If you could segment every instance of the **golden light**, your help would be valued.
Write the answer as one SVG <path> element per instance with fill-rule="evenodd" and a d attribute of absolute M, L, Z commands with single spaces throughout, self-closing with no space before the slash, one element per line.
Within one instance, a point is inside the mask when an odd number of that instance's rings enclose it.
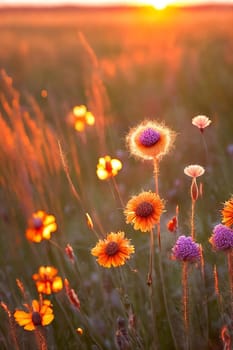
<path fill-rule="evenodd" d="M 146 2 L 147 4 L 152 6 L 158 10 L 162 10 L 166 8 L 170 3 L 171 5 L 171 1 L 167 0 L 147 0 Z"/>

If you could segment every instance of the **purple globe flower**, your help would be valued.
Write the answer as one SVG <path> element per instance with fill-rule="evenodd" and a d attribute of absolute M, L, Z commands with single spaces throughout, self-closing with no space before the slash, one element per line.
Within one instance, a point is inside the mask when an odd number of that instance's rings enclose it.
<path fill-rule="evenodd" d="M 192 238 L 181 235 L 177 240 L 175 245 L 172 249 L 173 256 L 176 260 L 187 261 L 193 262 L 200 259 L 200 248 L 198 244 L 194 242 Z"/>
<path fill-rule="evenodd" d="M 233 248 L 233 230 L 225 225 L 219 224 L 215 226 L 213 230 L 213 233 L 209 240 L 212 245 L 214 249 L 219 250 L 225 250 Z"/>
<path fill-rule="evenodd" d="M 157 143 L 159 141 L 160 137 L 160 133 L 157 131 L 151 128 L 148 128 L 143 131 L 142 132 L 139 138 L 140 143 L 144 146 L 146 147 L 150 147 Z"/>

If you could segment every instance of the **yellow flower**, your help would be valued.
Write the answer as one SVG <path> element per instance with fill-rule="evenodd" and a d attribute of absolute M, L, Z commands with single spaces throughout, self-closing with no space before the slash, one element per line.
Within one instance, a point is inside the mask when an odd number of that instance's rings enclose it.
<path fill-rule="evenodd" d="M 126 260 L 130 259 L 130 255 L 134 253 L 134 246 L 130 244 L 130 240 L 124 237 L 124 232 L 119 231 L 118 233 L 110 232 L 104 240 L 100 240 L 96 245 L 91 251 L 91 255 L 98 257 L 97 262 L 102 266 L 109 268 L 112 266 L 117 267 L 125 264 Z"/>
<path fill-rule="evenodd" d="M 93 114 L 87 110 L 86 106 L 82 105 L 81 105 L 73 107 L 72 115 L 74 122 L 74 126 L 77 131 L 82 132 L 85 128 L 86 125 L 94 125 L 95 121 L 95 118 Z"/>
<path fill-rule="evenodd" d="M 184 173 L 188 176 L 194 178 L 198 177 L 204 174 L 205 170 L 202 166 L 198 165 L 190 165 L 184 168 Z"/>
<path fill-rule="evenodd" d="M 164 126 L 164 125 L 154 121 L 145 120 L 137 126 L 131 129 L 126 138 L 126 140 L 130 153 L 136 157 L 141 158 L 147 160 L 160 159 L 169 152 L 174 142 L 175 137 L 175 133 L 168 128 Z"/>
<path fill-rule="evenodd" d="M 207 116 L 203 115 L 199 115 L 195 117 L 192 120 L 192 124 L 200 129 L 201 132 L 203 132 L 205 128 L 209 126 L 211 123 L 212 122 Z"/>
<path fill-rule="evenodd" d="M 31 307 L 30 305 L 25 305 L 28 310 L 28 312 L 23 311 L 19 310 L 15 310 L 14 317 L 16 321 L 19 325 L 24 327 L 25 330 L 31 331 L 35 330 L 37 326 L 45 326 L 49 324 L 53 321 L 54 318 L 51 301 L 47 300 L 34 300 L 33 299 Z"/>
<path fill-rule="evenodd" d="M 63 283 L 61 277 L 57 276 L 58 272 L 56 268 L 49 266 L 41 266 L 39 269 L 38 273 L 34 274 L 33 273 L 32 279 L 36 282 L 36 286 L 39 293 L 43 293 L 49 295 L 53 293 L 59 292 L 63 287 Z"/>
<path fill-rule="evenodd" d="M 150 192 L 143 192 L 138 195 L 131 198 L 128 202 L 125 209 L 124 213 L 126 217 L 126 223 L 131 223 L 134 227 L 135 231 L 140 229 L 143 232 L 150 231 L 154 226 L 154 225 L 158 223 L 160 219 L 160 217 L 164 210 L 164 203 L 156 193 Z"/>
<path fill-rule="evenodd" d="M 55 221 L 55 217 L 52 215 L 47 215 L 46 212 L 40 210 L 34 213 L 33 213 L 32 217 L 29 222 L 29 226 L 27 230 L 26 231 L 26 236 L 28 240 L 35 242 L 40 242 L 44 239 L 49 240 L 51 237 L 51 233 L 56 231 L 57 227 L 57 225 Z"/>
<path fill-rule="evenodd" d="M 222 223 L 226 226 L 228 227 L 232 227 L 233 223 L 233 195 L 229 200 L 224 203 L 224 207 L 221 212 L 223 217 L 222 219 Z"/>
<path fill-rule="evenodd" d="M 117 175 L 120 169 L 121 171 L 122 167 L 122 164 L 120 160 L 116 159 L 111 159 L 111 157 L 107 155 L 104 157 L 99 158 L 99 160 L 97 166 L 97 172 L 96 170 L 97 175 L 100 180 L 104 180 L 108 179 Z"/>

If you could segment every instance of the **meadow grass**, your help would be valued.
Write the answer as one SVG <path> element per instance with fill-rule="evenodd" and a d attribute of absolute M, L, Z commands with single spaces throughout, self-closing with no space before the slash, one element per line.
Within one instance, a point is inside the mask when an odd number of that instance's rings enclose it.
<path fill-rule="evenodd" d="M 0 193 L 1 238 L 0 251 L 0 299 L 1 303 L 0 342 L 1 349 L 111 349 L 229 349 L 232 336 L 232 294 L 226 253 L 214 252 L 208 240 L 216 224 L 220 222 L 223 204 L 232 194 L 233 148 L 233 64 L 233 35 L 232 26 L 233 12 L 231 8 L 222 10 L 178 11 L 157 12 L 151 9 L 111 11 L 37 10 L 0 10 L 0 129 L 1 188 Z M 125 140 L 128 130 L 145 119 L 162 121 L 177 134 L 174 148 L 160 161 L 158 177 L 159 194 L 165 201 L 165 213 L 160 217 L 161 251 L 155 235 L 153 254 L 152 286 L 147 286 L 147 279 L 150 250 L 150 234 L 138 232 L 125 222 L 124 207 L 131 196 L 143 191 L 155 191 L 154 166 L 149 161 L 141 162 L 131 158 Z M 56 266 L 59 276 L 68 281 L 70 286 L 43 298 L 51 300 L 55 317 L 52 323 L 35 331 L 26 331 L 16 324 L 13 315 L 15 309 L 23 309 L 23 304 L 39 297 L 32 276 L 43 265 Z M 171 259 L 172 249 L 179 235 L 190 235 L 191 205 L 190 189 L 191 181 L 183 172 L 188 164 L 201 164 L 206 172 L 197 182 L 203 184 L 203 194 L 196 200 L 194 221 L 196 241 L 202 245 L 203 257 L 200 263 L 189 264 L 187 276 L 189 325 L 184 324 L 184 293 L 186 287 L 182 278 L 182 263 Z M 100 238 L 117 231 L 124 231 L 135 247 L 135 255 L 123 266 L 109 269 L 99 266 L 90 252 Z M 39 209 L 55 216 L 58 228 L 51 239 L 35 243 L 28 241 L 25 235 L 31 215 Z M 105 181 L 99 180 L 96 175 L 98 159 L 106 155 L 119 159 L 124 166 L 117 176 Z M 77 132 L 69 117 L 74 106 L 85 104 L 95 117 L 95 125 L 85 127 L 84 132 Z M 213 121 L 203 134 L 191 123 L 193 116 L 204 113 Z M 178 232 L 168 232 L 167 221 L 178 214 Z M 68 242 L 74 250 L 74 262 L 65 252 Z M 80 301 L 80 310 L 72 299 L 73 291 Z M 86 213 L 90 215 L 94 226 L 88 225 Z M 48 91 L 43 97 L 42 89 Z"/>

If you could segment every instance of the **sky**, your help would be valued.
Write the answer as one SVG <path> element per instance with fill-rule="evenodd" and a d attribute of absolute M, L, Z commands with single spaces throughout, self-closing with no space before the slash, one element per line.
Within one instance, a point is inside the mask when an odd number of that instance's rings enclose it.
<path fill-rule="evenodd" d="M 16 4 L 19 5 L 23 4 L 30 5 L 48 5 L 67 4 L 88 5 L 113 4 L 150 4 L 154 2 L 152 1 L 148 0 L 0 0 L 0 5 Z M 166 2 L 171 4 L 174 3 L 178 3 L 184 5 L 210 3 L 229 3 L 233 4 L 233 0 L 173 0 L 169 1 L 169 0 Z"/>

